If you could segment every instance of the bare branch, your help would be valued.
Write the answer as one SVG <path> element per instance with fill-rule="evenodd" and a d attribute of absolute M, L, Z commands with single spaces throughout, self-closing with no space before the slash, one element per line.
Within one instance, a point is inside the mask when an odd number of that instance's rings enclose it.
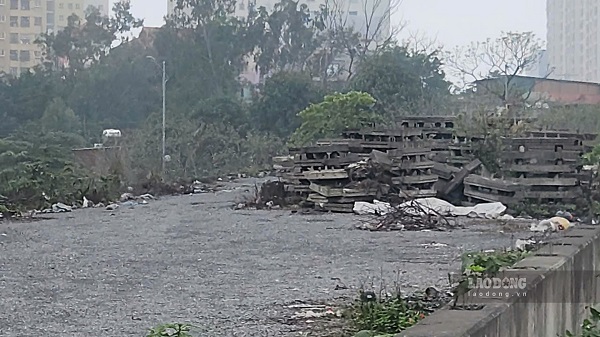
<path fill-rule="evenodd" d="M 477 42 L 465 47 L 457 47 L 454 52 L 446 54 L 445 62 L 448 74 L 459 79 L 458 88 L 464 90 L 472 88 L 476 81 L 478 87 L 499 98 L 506 103 L 516 99 L 520 100 L 526 95 L 513 95 L 515 79 L 539 60 L 539 53 L 542 48 L 542 42 L 531 32 L 518 33 L 514 32 L 503 33 L 501 37 L 494 40 L 489 39 L 484 42 Z M 498 85 L 501 81 L 483 81 L 491 79 L 503 80 L 502 85 Z"/>

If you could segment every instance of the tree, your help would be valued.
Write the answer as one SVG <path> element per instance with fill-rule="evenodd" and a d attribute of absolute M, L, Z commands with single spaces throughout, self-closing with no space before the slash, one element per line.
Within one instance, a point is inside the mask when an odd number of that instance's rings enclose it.
<path fill-rule="evenodd" d="M 309 67 L 312 56 L 320 45 L 318 35 L 324 28 L 322 17 L 320 13 L 311 13 L 308 6 L 293 0 L 282 0 L 275 4 L 272 12 L 268 13 L 265 7 L 250 10 L 249 21 L 249 37 L 257 39 L 256 48 L 253 53 L 257 68 L 263 76 L 280 71 L 303 71 Z"/>
<path fill-rule="evenodd" d="M 271 77 L 267 78 L 258 95 L 255 99 L 250 108 L 250 112 L 253 123 L 259 130 L 269 132 L 285 138 L 289 137 L 295 129 L 300 126 L 301 122 L 298 113 L 306 108 L 311 104 L 322 100 L 323 96 L 310 76 L 304 73 L 290 72 L 278 72 Z"/>
<path fill-rule="evenodd" d="M 40 120 L 41 128 L 43 132 L 59 131 L 69 133 L 78 133 L 80 129 L 80 122 L 73 110 L 69 108 L 61 98 L 55 98 L 48 106 L 45 110 L 43 115 Z"/>
<path fill-rule="evenodd" d="M 117 1 L 113 7 L 113 18 L 102 16 L 98 9 L 92 6 L 86 11 L 85 18 L 80 18 L 76 15 L 69 16 L 67 20 L 67 27 L 56 33 L 45 33 L 35 42 L 42 46 L 45 59 L 44 66 L 49 69 L 60 69 L 69 75 L 73 75 L 91 65 L 99 63 L 103 58 L 107 56 L 115 40 L 123 42 L 126 38 L 124 34 L 128 32 L 133 28 L 137 28 L 143 26 L 143 20 L 135 19 L 130 12 L 130 1 Z"/>
<path fill-rule="evenodd" d="M 472 89 L 475 81 L 477 83 L 477 90 L 498 98 L 505 104 L 522 101 L 527 98 L 533 87 L 529 84 L 518 81 L 518 77 L 525 70 L 536 63 L 539 59 L 539 53 L 542 47 L 542 42 L 531 32 L 507 32 L 495 40 L 489 39 L 484 42 L 476 42 L 467 47 L 458 48 L 452 53 L 448 53 L 445 61 L 450 74 L 460 79 L 459 89 Z"/>
<path fill-rule="evenodd" d="M 323 102 L 317 104 L 313 104 L 299 113 L 302 123 L 298 129 L 291 136 L 291 143 L 299 146 L 304 145 L 322 138 L 338 136 L 343 130 L 358 128 L 362 127 L 366 124 L 384 122 L 384 118 L 373 109 L 376 101 L 372 96 L 367 93 L 352 91 L 345 94 L 336 94 L 325 96 Z"/>
<path fill-rule="evenodd" d="M 363 60 L 358 66 L 357 71 L 350 84 L 353 90 L 368 92 L 378 101 L 386 112 L 391 115 L 398 114 L 408 114 L 431 113 L 441 107 L 444 99 L 448 97 L 450 84 L 444 79 L 445 75 L 441 68 L 442 64 L 437 51 L 428 54 L 409 52 L 406 47 L 392 46 Z"/>
<path fill-rule="evenodd" d="M 395 38 L 403 27 L 403 23 L 396 26 L 391 26 L 391 16 L 400 6 L 401 0 L 382 0 L 360 1 L 360 8 L 351 7 L 350 3 L 340 0 L 327 0 L 322 9 L 326 30 L 322 37 L 322 53 L 321 57 L 330 74 L 345 76 L 348 81 L 353 75 L 355 66 L 369 55 L 385 49 L 395 43 Z M 331 70 L 333 64 L 341 65 L 341 69 Z M 350 17 L 350 12 L 356 12 L 355 16 Z"/>
<path fill-rule="evenodd" d="M 151 113 L 161 109 L 161 79 L 160 72 L 152 61 L 146 58 L 147 52 L 140 46 L 132 42 L 124 42 L 119 46 L 112 49 L 110 54 L 100 63 L 78 74 L 76 85 L 64 95 L 66 102 L 75 112 L 81 120 L 83 134 L 88 138 L 96 138 L 100 136 L 102 130 L 106 128 L 131 129 L 140 126 Z"/>

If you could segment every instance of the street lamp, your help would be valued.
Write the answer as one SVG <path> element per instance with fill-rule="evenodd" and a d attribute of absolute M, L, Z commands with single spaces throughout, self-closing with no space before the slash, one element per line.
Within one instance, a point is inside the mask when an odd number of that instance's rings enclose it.
<path fill-rule="evenodd" d="M 162 176 L 164 179 L 165 171 L 166 147 L 166 83 L 168 80 L 166 76 L 166 61 L 162 61 L 162 67 L 153 56 L 147 56 L 147 58 L 151 60 L 158 66 L 162 68 L 162 151 L 161 164 Z"/>

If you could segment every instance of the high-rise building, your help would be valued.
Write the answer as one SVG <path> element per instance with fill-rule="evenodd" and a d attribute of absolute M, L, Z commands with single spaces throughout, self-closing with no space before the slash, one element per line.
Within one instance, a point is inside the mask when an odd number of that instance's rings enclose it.
<path fill-rule="evenodd" d="M 547 48 L 549 65 L 553 70 L 551 77 L 557 79 L 592 82 L 600 82 L 600 15 L 599 11 L 600 1 L 596 0 L 547 0 Z"/>
<path fill-rule="evenodd" d="M 100 10 L 106 14 L 108 7 L 108 0 L 0 0 L 0 73 L 2 72 L 17 76 L 41 62 L 42 53 L 35 41 L 40 34 L 48 32 L 55 32 L 67 26 L 69 17 L 73 14 L 83 17 L 88 5 L 103 6 Z"/>

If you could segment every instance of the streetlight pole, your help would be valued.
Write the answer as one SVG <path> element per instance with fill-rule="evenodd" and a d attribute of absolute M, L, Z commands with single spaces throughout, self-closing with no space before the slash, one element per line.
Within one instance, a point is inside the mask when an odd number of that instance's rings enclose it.
<path fill-rule="evenodd" d="M 167 83 L 166 74 L 166 61 L 163 61 L 162 64 L 162 163 L 162 168 L 161 166 L 163 180 L 165 175 L 165 169 L 166 147 L 166 81 Z"/>
<path fill-rule="evenodd" d="M 168 80 L 166 74 L 166 61 L 163 60 L 161 65 L 156 60 L 153 56 L 147 56 L 147 58 L 151 60 L 158 66 L 162 68 L 162 146 L 161 169 L 161 175 L 164 180 L 165 172 L 166 147 L 166 84 Z"/>

